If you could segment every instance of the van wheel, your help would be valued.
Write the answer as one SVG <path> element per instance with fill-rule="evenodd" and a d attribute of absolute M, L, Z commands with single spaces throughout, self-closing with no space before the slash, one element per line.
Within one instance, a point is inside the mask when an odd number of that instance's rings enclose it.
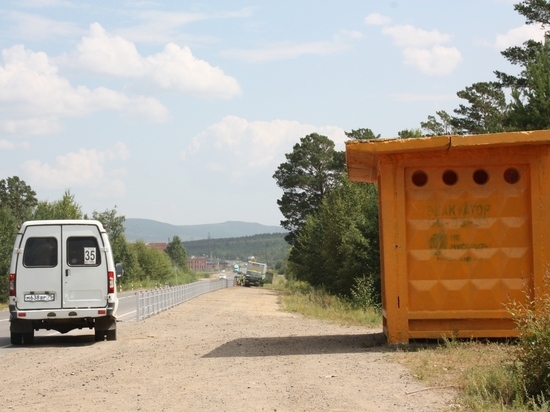
<path fill-rule="evenodd" d="M 20 345 L 22 342 L 23 335 L 22 333 L 12 332 L 11 333 L 11 344 L 14 345 Z"/>
<path fill-rule="evenodd" d="M 115 341 L 116 339 L 116 329 L 111 329 L 113 330 L 107 330 L 106 333 L 106 337 L 107 341 Z"/>
<path fill-rule="evenodd" d="M 29 332 L 31 333 L 23 333 L 23 341 L 25 345 L 30 345 L 34 344 L 34 331 Z"/>

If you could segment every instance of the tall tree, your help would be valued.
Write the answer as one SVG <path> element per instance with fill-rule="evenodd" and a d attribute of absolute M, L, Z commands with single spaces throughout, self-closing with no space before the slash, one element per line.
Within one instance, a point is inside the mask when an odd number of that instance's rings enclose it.
<path fill-rule="evenodd" d="M 379 302 L 380 278 L 378 211 L 377 187 L 372 184 L 350 182 L 344 174 L 341 185 L 326 196 L 317 212 L 309 217 L 298 235 L 294 246 L 291 250 L 288 260 L 288 269 L 291 275 L 297 279 L 306 281 L 315 286 L 323 286 L 330 292 L 349 296 L 356 278 L 365 277 L 372 279 L 377 286 L 372 300 Z"/>
<path fill-rule="evenodd" d="M 103 212 L 99 212 L 95 211 L 92 214 L 92 218 L 101 222 L 108 234 L 110 242 L 114 249 L 118 246 L 126 243 L 124 221 L 125 223 L 125 216 L 117 214 L 116 206 L 112 209 L 108 209 Z M 115 261 L 116 259 L 116 253 L 115 255 Z"/>
<path fill-rule="evenodd" d="M 514 5 L 514 9 L 521 15 L 524 16 L 528 25 L 534 24 L 538 24 L 546 29 L 550 24 L 550 3 L 546 0 L 525 0 Z M 540 52 L 543 47 L 543 42 L 537 41 L 530 39 L 521 46 L 516 46 L 510 47 L 500 53 L 512 64 L 523 66 L 534 59 L 535 55 Z M 523 71 L 521 72 L 519 76 L 511 75 L 498 71 L 494 72 L 503 87 L 518 89 L 520 90 L 527 87 L 527 80 Z M 548 37 L 548 30 L 545 36 Z"/>
<path fill-rule="evenodd" d="M 287 161 L 279 165 L 273 176 L 277 184 L 283 191 L 283 195 L 277 202 L 279 208 L 285 219 L 280 224 L 290 232 L 284 239 L 293 244 L 297 231 L 304 225 L 306 218 L 317 210 L 324 196 L 338 181 L 338 175 L 344 170 L 345 160 L 344 152 L 336 151 L 334 147 L 334 142 L 325 136 L 314 133 L 300 139 L 300 143 L 295 144 L 291 153 L 285 154 Z"/>
<path fill-rule="evenodd" d="M 6 207 L 12 212 L 17 221 L 22 222 L 30 218 L 34 209 L 38 202 L 35 191 L 16 175 L 15 176 L 0 180 L 0 207 Z"/>
<path fill-rule="evenodd" d="M 526 63 L 523 73 L 525 80 L 525 87 L 521 88 L 514 88 L 512 92 L 512 100 L 508 117 L 508 122 L 511 128 L 518 130 L 537 130 L 550 129 L 550 40 L 547 40 L 540 51 L 533 56 L 532 60 Z"/>
<path fill-rule="evenodd" d="M 478 134 L 502 132 L 505 128 L 506 107 L 507 107 L 505 95 L 499 83 L 495 82 L 477 82 L 461 91 L 457 92 L 458 97 L 467 101 L 469 105 L 460 104 L 458 109 L 453 110 L 458 116 L 452 118 L 451 124 L 462 134 Z"/>
<path fill-rule="evenodd" d="M 353 129 L 349 132 L 344 132 L 346 136 L 350 139 L 359 140 L 371 140 L 380 138 L 381 134 L 375 135 L 371 129 L 365 128 L 361 128 L 359 129 L 353 130 Z"/>
<path fill-rule="evenodd" d="M 8 277 L 13 248 L 18 225 L 32 218 L 33 211 L 38 201 L 36 197 L 36 192 L 19 177 L 15 176 L 0 180 L 0 302 L 6 302 L 8 298 Z"/>
<path fill-rule="evenodd" d="M 75 196 L 71 194 L 69 190 L 66 190 L 63 196 L 60 200 L 51 202 L 43 201 L 38 202 L 37 206 L 33 214 L 33 220 L 73 219 L 82 219 L 83 215 L 81 210 L 81 206 L 75 201 Z"/>
<path fill-rule="evenodd" d="M 550 3 L 546 0 L 523 0 L 523 1 L 514 5 L 514 9 L 526 18 L 526 24 L 534 24 L 538 23 L 544 26 L 550 25 Z"/>
<path fill-rule="evenodd" d="M 172 239 L 166 246 L 166 252 L 170 258 L 173 264 L 179 268 L 185 270 L 187 267 L 187 254 L 181 239 L 176 234 Z"/>
<path fill-rule="evenodd" d="M 523 46 L 513 46 L 501 52 L 502 55 L 513 65 L 525 66 L 527 62 L 532 61 L 534 57 L 543 47 L 542 43 L 531 39 L 526 41 Z M 528 85 L 522 70 L 519 75 L 512 75 L 499 71 L 494 72 L 502 87 L 516 89 L 523 89 Z"/>
<path fill-rule="evenodd" d="M 125 229 L 124 224 L 125 220 L 125 216 L 117 214 L 116 206 L 112 209 L 108 209 L 103 212 L 93 211 L 92 218 L 101 222 L 108 234 L 113 252 L 113 257 L 116 263 L 123 263 L 125 274 L 121 281 L 124 283 L 128 283 L 135 279 L 139 273 L 138 264 L 138 259 L 134 249 L 128 243 L 125 236 Z"/>
<path fill-rule="evenodd" d="M 426 122 L 421 122 L 421 127 L 425 132 L 425 136 L 440 136 L 447 135 L 458 134 L 458 132 L 452 125 L 452 118 L 447 112 L 442 110 L 443 111 L 437 111 L 435 116 L 430 115 Z"/>
<path fill-rule="evenodd" d="M 17 225 L 22 222 L 17 220 L 12 212 L 8 207 L 0 206 L 0 304 L 8 301 L 8 277 L 13 248 L 17 231 Z"/>

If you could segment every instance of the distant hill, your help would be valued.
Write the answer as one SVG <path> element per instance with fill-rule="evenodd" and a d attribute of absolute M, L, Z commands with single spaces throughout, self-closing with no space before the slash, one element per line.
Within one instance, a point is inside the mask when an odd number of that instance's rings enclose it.
<path fill-rule="evenodd" d="M 249 256 L 254 256 L 258 262 L 267 263 L 269 267 L 273 267 L 278 261 L 283 261 L 287 256 L 291 246 L 284 239 L 286 233 L 272 233 L 270 234 L 261 234 L 236 238 L 208 239 L 189 241 L 184 241 L 183 244 L 188 256 L 205 256 L 228 261 L 235 261 L 246 262 Z"/>
<path fill-rule="evenodd" d="M 232 238 L 272 233 L 284 233 L 288 232 L 279 226 L 269 226 L 255 223 L 236 221 L 231 221 L 214 224 L 188 225 L 173 225 L 152 220 L 146 219 L 127 218 L 124 223 L 126 239 L 131 242 L 138 240 L 142 240 L 146 242 L 169 242 L 174 236 L 178 235 L 183 242 L 188 241 L 206 239 L 210 236 L 211 239 L 228 238 Z"/>

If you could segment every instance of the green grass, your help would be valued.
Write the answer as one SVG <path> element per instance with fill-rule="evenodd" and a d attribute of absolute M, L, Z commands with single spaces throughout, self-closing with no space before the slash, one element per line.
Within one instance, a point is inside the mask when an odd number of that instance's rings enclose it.
<path fill-rule="evenodd" d="M 280 298 L 285 310 L 298 313 L 308 317 L 335 322 L 345 325 L 352 325 L 372 327 L 381 327 L 381 323 L 382 319 L 379 311 L 373 308 L 363 310 L 356 307 L 351 300 L 342 297 L 331 295 L 322 289 L 314 288 L 304 282 L 289 282 L 281 280 L 281 277 L 276 276 L 272 285 L 265 287 L 270 287 L 280 292 Z"/>

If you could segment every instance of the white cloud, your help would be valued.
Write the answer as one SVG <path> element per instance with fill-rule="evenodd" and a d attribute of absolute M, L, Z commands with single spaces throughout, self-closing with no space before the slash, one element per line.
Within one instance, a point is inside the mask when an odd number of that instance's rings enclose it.
<path fill-rule="evenodd" d="M 146 28 L 158 31 L 166 31 L 172 29 L 177 29 L 192 22 L 207 20 L 239 18 L 250 17 L 252 14 L 252 8 L 246 7 L 242 9 L 234 11 L 226 11 L 211 13 L 211 14 L 199 12 L 192 13 L 168 11 L 150 10 L 146 10 L 132 14 L 137 18 L 145 22 L 143 26 L 139 26 L 142 29 Z"/>
<path fill-rule="evenodd" d="M 435 29 L 431 31 L 427 31 L 416 28 L 410 25 L 395 25 L 397 26 L 386 27 L 382 30 L 383 34 L 390 35 L 393 39 L 395 44 L 400 47 L 411 47 L 420 48 L 445 43 L 451 39 L 450 35 L 442 33 Z"/>
<path fill-rule="evenodd" d="M 429 75 L 447 75 L 451 73 L 463 58 L 457 48 L 451 47 L 435 46 L 429 49 L 411 48 L 407 48 L 402 51 L 405 59 L 405 64 L 418 69 L 423 73 Z"/>
<path fill-rule="evenodd" d="M 13 135 L 25 135 L 29 136 L 48 135 L 54 134 L 60 132 L 61 128 L 58 117 L 54 116 L 43 116 L 39 117 L 0 119 L 0 131 Z M 25 113 L 21 113 L 21 116 L 25 117 Z M 12 113 L 12 117 L 17 115 Z"/>
<path fill-rule="evenodd" d="M 181 27 L 193 22 L 199 21 L 219 19 L 242 18 L 251 16 L 252 12 L 252 8 L 242 8 L 244 9 L 234 11 L 211 13 L 190 13 L 170 11 L 170 12 L 148 9 L 136 13 L 132 13 L 132 16 L 144 22 L 135 26 L 125 28 L 117 29 L 116 33 L 131 41 L 148 44 L 165 44 L 179 40 L 186 39 L 186 45 L 191 38 L 195 42 L 203 43 L 205 41 L 209 43 L 220 40 L 210 36 L 194 36 L 182 33 Z M 144 6 L 157 6 L 155 3 Z"/>
<path fill-rule="evenodd" d="M 382 29 L 382 33 L 392 38 L 395 45 L 401 49 L 405 64 L 418 70 L 426 75 L 435 76 L 442 76 L 451 74 L 457 66 L 462 60 L 462 56 L 459 50 L 455 47 L 446 47 L 441 44 L 450 42 L 452 35 L 443 33 L 436 29 L 429 31 L 417 28 L 411 25 L 400 25 L 386 26 L 390 20 L 377 14 L 371 14 L 365 18 L 365 23 L 373 25 L 385 25 Z"/>
<path fill-rule="evenodd" d="M 147 57 L 147 61 L 149 64 L 149 73 L 145 78 L 164 90 L 173 90 L 184 93 L 189 93 L 205 97 L 223 98 L 228 99 L 241 94 L 240 87 L 235 79 L 224 74 L 220 68 L 209 65 L 206 61 L 195 58 L 188 47 L 181 48 L 173 43 L 166 46 L 163 52 Z"/>
<path fill-rule="evenodd" d="M 133 77 L 142 77 L 146 71 L 144 59 L 139 54 L 134 44 L 118 36 L 109 35 L 103 27 L 97 23 L 93 23 L 90 27 L 90 31 L 89 36 L 85 36 L 77 45 L 75 51 L 69 58 L 60 60 L 61 62 L 93 72 L 111 75 Z"/>
<path fill-rule="evenodd" d="M 533 25 L 525 25 L 509 30 L 506 34 L 502 35 L 498 35 L 495 41 L 494 47 L 499 50 L 504 50 L 510 47 L 515 46 L 519 46 L 523 44 L 526 40 L 532 39 L 538 41 L 542 41 L 544 37 L 545 30 L 539 25 L 531 24 Z"/>
<path fill-rule="evenodd" d="M 6 18 L 14 22 L 15 26 L 12 30 L 17 34 L 19 38 L 34 41 L 40 40 L 41 41 L 57 38 L 64 38 L 68 37 L 81 36 L 84 32 L 75 22 L 67 22 L 49 19 L 39 15 L 12 11 L 6 13 Z"/>
<path fill-rule="evenodd" d="M 299 143 L 299 139 L 311 133 L 318 133 L 327 136 L 333 140 L 337 150 L 344 150 L 344 143 L 347 139 L 342 129 L 334 126 L 325 126 L 319 127 L 286 120 L 260 121 L 251 121 L 235 116 L 226 116 L 219 122 L 210 126 L 205 130 L 194 137 L 189 146 L 180 153 L 180 159 L 185 160 L 203 150 L 215 150 L 232 159 L 230 163 L 224 162 L 224 170 L 228 168 L 232 177 L 237 177 L 248 171 L 273 170 L 284 160 L 284 154 L 291 152 L 294 144 Z M 214 162 L 209 165 L 210 170 L 217 171 L 221 170 L 219 165 Z"/>
<path fill-rule="evenodd" d="M 167 109 L 155 99 L 143 97 L 131 98 L 122 93 L 102 87 L 90 89 L 84 86 L 75 87 L 65 78 L 58 75 L 58 67 L 52 64 L 45 53 L 30 51 L 20 44 L 1 51 L 5 65 L 0 67 L 0 107 L 3 107 L 4 114 L 0 123 L 0 130 L 11 134 L 44 135 L 58 132 L 61 127 L 59 123 L 62 117 L 77 117 L 104 110 L 112 110 L 158 122 L 166 121 L 168 117 Z"/>
<path fill-rule="evenodd" d="M 384 25 L 388 24 L 392 21 L 389 17 L 382 15 L 378 13 L 372 13 L 367 16 L 364 19 L 365 24 L 370 25 Z"/>
<path fill-rule="evenodd" d="M 162 52 L 146 57 L 141 56 L 133 43 L 119 36 L 112 36 L 97 23 L 93 23 L 90 28 L 90 34 L 82 39 L 73 53 L 60 59 L 61 64 L 87 71 L 109 75 L 133 78 L 139 81 L 138 87 L 152 87 L 211 98 L 231 98 L 241 93 L 240 86 L 234 78 L 225 74 L 221 69 L 195 57 L 188 47 L 181 47 L 173 43 L 168 43 Z"/>
<path fill-rule="evenodd" d="M 0 139 L 0 150 L 15 150 L 19 148 L 26 149 L 30 148 L 28 142 L 22 142 L 14 143 L 9 141 L 5 139 Z"/>
<path fill-rule="evenodd" d="M 358 31 L 348 31 L 342 30 L 335 34 L 332 41 L 324 41 L 300 43 L 290 42 L 283 42 L 270 45 L 264 48 L 248 50 L 242 49 L 229 49 L 222 52 L 223 56 L 254 63 L 260 63 L 279 60 L 285 60 L 294 59 L 304 55 L 311 55 L 324 56 L 341 52 L 352 48 L 352 42 L 363 37 L 362 33 Z"/>
<path fill-rule="evenodd" d="M 97 196 L 101 196 L 105 193 L 111 192 L 112 196 L 124 194 L 124 183 L 119 177 L 124 174 L 119 168 L 120 162 L 130 157 L 130 152 L 124 143 L 117 142 L 113 147 L 103 151 L 92 149 L 81 149 L 77 152 L 71 152 L 63 155 L 57 156 L 53 164 L 44 163 L 40 160 L 35 159 L 26 161 L 21 166 L 27 180 L 38 189 L 48 189 L 85 188 Z M 110 171 L 109 165 L 116 165 L 114 169 Z"/>

